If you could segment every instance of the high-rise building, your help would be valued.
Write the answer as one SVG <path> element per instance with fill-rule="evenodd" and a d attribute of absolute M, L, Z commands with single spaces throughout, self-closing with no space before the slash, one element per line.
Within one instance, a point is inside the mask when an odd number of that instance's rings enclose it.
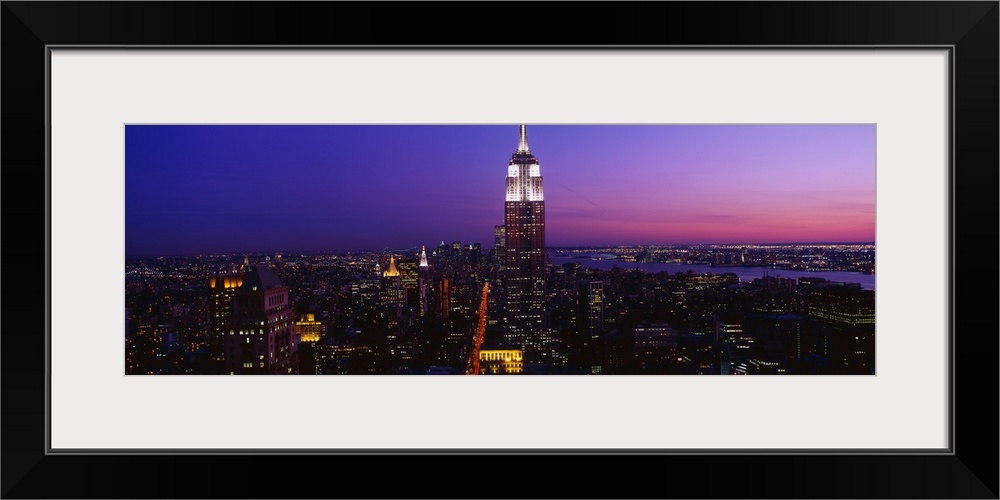
<path fill-rule="evenodd" d="M 436 279 L 434 290 L 436 308 L 437 316 L 440 318 L 447 318 L 449 315 L 451 304 L 450 278 L 441 276 Z"/>
<path fill-rule="evenodd" d="M 361 277 L 358 290 L 361 301 L 364 307 L 370 308 L 374 307 L 380 298 L 379 290 L 381 281 L 383 278 L 383 272 L 379 263 L 377 261 L 373 269 L 363 271 Z"/>
<path fill-rule="evenodd" d="M 406 291 L 403 286 L 402 275 L 396 267 L 395 262 L 394 255 L 390 255 L 390 262 L 389 266 L 383 273 L 381 302 L 383 307 L 388 311 L 397 312 L 403 309 L 406 304 Z"/>
<path fill-rule="evenodd" d="M 604 340 L 603 336 L 604 320 L 604 298 L 602 281 L 586 281 L 578 285 L 578 316 L 581 344 L 581 357 L 585 365 L 591 373 L 601 373 L 604 362 Z"/>
<path fill-rule="evenodd" d="M 418 287 L 418 271 L 419 263 L 418 259 L 410 259 L 402 258 L 396 261 L 396 268 L 400 274 L 402 285 L 406 290 L 415 293 Z"/>
<path fill-rule="evenodd" d="M 418 269 L 418 277 L 419 303 L 418 314 L 422 317 L 426 315 L 428 311 L 429 301 L 430 279 L 430 269 L 427 261 L 426 250 L 422 245 Z"/>
<path fill-rule="evenodd" d="M 504 274 L 506 298 L 506 310 L 505 339 L 507 347 L 523 349 L 527 361 L 537 360 L 548 347 L 548 335 L 546 331 L 545 284 L 545 211 L 542 180 L 538 161 L 529 150 L 525 125 L 520 125 L 519 144 L 508 165 L 505 196 L 505 257 Z"/>
<path fill-rule="evenodd" d="M 234 295 L 225 346 L 226 370 L 231 374 L 298 374 L 298 336 L 295 329 L 295 314 L 289 299 L 289 290 L 268 265 L 260 264 L 251 267 Z"/>
<path fill-rule="evenodd" d="M 809 297 L 808 314 L 814 320 L 818 338 L 816 344 L 827 347 L 832 360 L 834 374 L 867 374 L 875 372 L 875 354 L 876 340 L 875 321 L 876 317 L 875 294 L 874 290 L 864 290 L 858 287 L 832 285 L 811 289 Z"/>
<path fill-rule="evenodd" d="M 405 300 L 406 307 L 414 307 L 419 309 L 418 303 L 419 299 L 419 260 L 416 258 L 401 258 L 396 261 L 396 267 L 400 274 L 401 284 L 404 290 Z"/>
<path fill-rule="evenodd" d="M 317 321 L 314 313 L 305 313 L 301 317 L 295 324 L 295 329 L 299 339 L 298 351 L 299 363 L 299 370 L 300 374 L 307 375 L 317 374 L 317 354 L 319 350 L 318 345 L 323 336 L 324 325 L 321 321 Z"/>
<path fill-rule="evenodd" d="M 224 353 L 225 341 L 227 333 L 227 325 L 230 319 L 232 307 L 232 300 L 238 288 L 242 285 L 243 277 L 239 275 L 217 275 L 209 278 L 210 300 L 209 304 L 210 324 L 209 338 L 211 357 L 218 367 L 225 361 Z"/>
<path fill-rule="evenodd" d="M 459 241 L 453 241 L 451 245 L 450 250 L 451 263 L 454 267 L 459 268 L 463 267 L 464 261 L 464 254 L 461 242 Z"/>
<path fill-rule="evenodd" d="M 466 250 L 464 264 L 471 267 L 473 269 L 477 269 L 480 263 L 482 253 L 481 244 L 479 243 L 470 243 Z"/>
<path fill-rule="evenodd" d="M 733 315 L 715 316 L 715 342 L 723 356 L 720 362 L 720 374 L 737 374 L 746 375 L 754 343 L 753 339 L 749 332 L 745 332 L 743 320 L 739 317 Z"/>
<path fill-rule="evenodd" d="M 494 256 L 500 263 L 504 263 L 505 259 L 506 233 L 506 227 L 503 225 L 495 225 L 494 230 Z"/>
<path fill-rule="evenodd" d="M 381 323 L 379 327 L 383 335 L 380 346 L 373 346 L 375 355 L 381 356 L 383 363 L 387 363 L 394 373 L 401 373 L 394 370 L 404 369 L 408 370 L 412 361 L 413 351 L 413 344 L 412 340 L 403 327 L 404 323 L 404 312 L 407 300 L 407 291 L 403 284 L 403 274 L 398 270 L 394 256 L 390 254 L 390 263 L 388 269 L 383 273 Z"/>
<path fill-rule="evenodd" d="M 669 325 L 665 323 L 644 323 L 634 328 L 633 332 L 634 340 L 634 347 L 636 358 L 636 366 L 640 373 L 649 374 L 666 374 L 677 355 L 678 340 L 676 331 Z"/>

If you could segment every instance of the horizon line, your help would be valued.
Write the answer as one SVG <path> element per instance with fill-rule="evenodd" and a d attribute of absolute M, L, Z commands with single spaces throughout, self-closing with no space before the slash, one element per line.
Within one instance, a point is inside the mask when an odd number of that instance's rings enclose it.
<path fill-rule="evenodd" d="M 126 255 L 125 259 L 164 258 L 182 258 L 216 256 L 246 256 L 280 254 L 292 254 L 315 255 L 345 253 L 402 253 L 420 245 L 416 245 L 408 248 L 397 248 L 385 247 L 378 249 L 373 248 L 361 249 L 292 250 L 284 249 L 244 251 L 210 252 L 203 252 L 179 254 L 135 255 Z M 546 251 L 557 249 L 590 249 L 614 247 L 636 248 L 649 247 L 668 247 L 745 246 L 750 247 L 773 246 L 780 247 L 803 246 L 821 246 L 838 245 L 842 246 L 861 245 L 875 245 L 876 241 L 853 241 L 845 242 L 826 241 L 822 242 L 792 242 L 770 243 L 688 243 L 666 244 L 622 244 L 616 243 L 581 245 L 555 245 L 546 247 Z M 492 250 L 496 247 L 481 247 L 481 250 Z M 477 242 L 461 243 L 463 247 Z M 450 247 L 457 240 L 453 240 L 450 244 L 446 242 L 446 246 Z M 438 248 L 438 246 L 428 248 Z"/>

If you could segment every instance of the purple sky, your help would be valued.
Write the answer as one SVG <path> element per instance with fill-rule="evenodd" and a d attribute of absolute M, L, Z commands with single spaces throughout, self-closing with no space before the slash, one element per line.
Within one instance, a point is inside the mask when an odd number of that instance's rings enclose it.
<path fill-rule="evenodd" d="M 493 226 L 503 222 L 505 168 L 518 143 L 518 125 L 276 126 L 130 125 L 126 127 L 125 204 L 126 256 L 185 255 L 198 253 L 349 250 L 434 246 L 443 241 L 481 242 L 484 248 L 493 247 Z M 547 245 L 829 242 L 873 242 L 875 238 L 875 125 L 561 125 L 528 125 L 529 146 L 539 161 L 545 189 Z"/>

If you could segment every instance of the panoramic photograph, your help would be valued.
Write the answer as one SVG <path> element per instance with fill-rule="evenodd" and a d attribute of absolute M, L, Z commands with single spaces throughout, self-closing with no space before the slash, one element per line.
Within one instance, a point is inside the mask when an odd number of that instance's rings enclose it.
<path fill-rule="evenodd" d="M 530 124 L 474 125 L 125 125 L 124 374 L 140 375 L 875 375 L 876 126 L 872 124 L 624 125 Z"/>

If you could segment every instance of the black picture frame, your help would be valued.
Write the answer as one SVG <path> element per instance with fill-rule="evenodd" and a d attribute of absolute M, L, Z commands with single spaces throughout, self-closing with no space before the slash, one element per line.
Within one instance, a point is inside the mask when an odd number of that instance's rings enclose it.
<path fill-rule="evenodd" d="M 2 8 L 2 105 L 4 221 L 9 232 L 2 249 L 8 272 L 2 324 L 2 494 L 4 498 L 171 497 L 295 498 L 304 497 L 499 497 L 880 498 L 998 498 L 997 341 L 995 309 L 977 310 L 975 304 L 997 304 L 998 152 L 998 48 L 999 2 L 682 2 L 554 3 L 543 9 L 538 3 L 110 2 L 2 2 Z M 46 453 L 46 289 L 47 223 L 46 188 L 47 46 L 166 46 L 379 45 L 542 46 L 554 39 L 561 45 L 700 46 L 950 46 L 953 75 L 952 279 L 953 351 L 953 453 L 929 455 L 891 454 L 718 454 L 619 456 L 547 455 L 340 455 L 52 455 Z M 384 482 L 363 480 L 370 469 L 386 475 Z M 511 486 L 511 490 L 494 490 L 496 482 Z"/>

